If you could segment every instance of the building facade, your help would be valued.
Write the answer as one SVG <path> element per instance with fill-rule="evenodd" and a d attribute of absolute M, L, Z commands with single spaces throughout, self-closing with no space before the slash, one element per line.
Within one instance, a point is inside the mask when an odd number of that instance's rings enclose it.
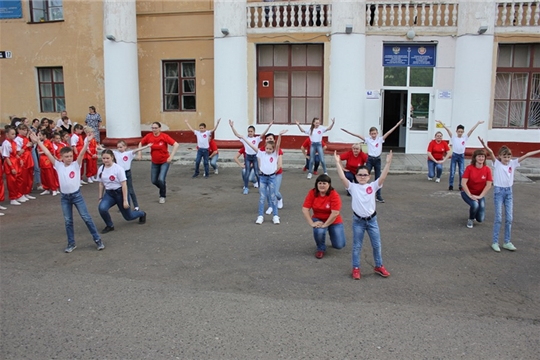
<path fill-rule="evenodd" d="M 253 124 L 260 133 L 272 121 L 272 132 L 288 129 L 284 144 L 289 147 L 299 147 L 303 139 L 295 123 L 310 124 L 314 117 L 320 117 L 325 125 L 334 117 L 337 125 L 327 136 L 332 145 L 357 142 L 339 128 L 366 136 L 372 126 L 385 133 L 403 117 L 404 123 L 387 140 L 385 145 L 409 153 L 425 153 L 428 143 L 438 129 L 435 120 L 441 120 L 454 130 L 459 123 L 469 129 L 479 120 L 485 120 L 468 144 L 472 148 L 480 146 L 477 135 L 486 139 L 494 148 L 503 143 L 509 144 L 516 153 L 538 148 L 540 141 L 540 3 L 524 1 L 378 1 L 356 0 L 270 1 L 260 2 L 248 0 L 149 1 L 133 0 L 73 1 L 46 0 L 0 2 L 20 5 L 20 13 L 4 11 L 0 23 L 0 50 L 9 52 L 10 58 L 0 59 L 1 85 L 0 118 L 3 123 L 12 115 L 55 118 L 66 107 L 72 120 L 83 122 L 89 105 L 95 105 L 103 117 L 107 138 L 137 138 L 156 120 L 179 141 L 193 141 L 192 134 L 184 130 L 186 118 L 193 126 L 204 121 L 210 128 L 216 119 L 232 119 L 240 131 Z M 215 136 L 223 146 L 237 144 L 229 126 L 220 126 Z"/>

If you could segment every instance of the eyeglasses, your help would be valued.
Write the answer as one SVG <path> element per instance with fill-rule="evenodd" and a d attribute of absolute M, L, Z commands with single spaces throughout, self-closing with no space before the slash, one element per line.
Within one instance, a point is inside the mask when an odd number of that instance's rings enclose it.
<path fill-rule="evenodd" d="M 151 129 L 159 129 L 159 127 L 151 127 Z"/>
<path fill-rule="evenodd" d="M 356 176 L 363 177 L 367 177 L 371 175 L 369 174 L 356 174 Z"/>

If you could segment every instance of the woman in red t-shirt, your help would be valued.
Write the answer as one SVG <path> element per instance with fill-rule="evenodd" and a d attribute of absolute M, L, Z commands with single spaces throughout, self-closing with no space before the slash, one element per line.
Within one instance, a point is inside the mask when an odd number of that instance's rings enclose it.
<path fill-rule="evenodd" d="M 153 122 L 151 126 L 152 133 L 150 133 L 143 137 L 138 147 L 141 147 L 148 144 L 152 144 L 150 148 L 151 150 L 151 181 L 155 186 L 159 188 L 159 203 L 161 204 L 165 203 L 166 193 L 166 176 L 171 162 L 179 146 L 179 144 L 167 134 L 161 132 L 161 124 L 158 122 Z M 170 145 L 174 147 L 169 155 L 168 147 Z M 139 152 L 138 159 L 142 160 L 142 152 Z"/>
<path fill-rule="evenodd" d="M 483 222 L 485 218 L 485 196 L 492 186 L 493 181 L 491 169 L 485 165 L 486 155 L 485 151 L 482 148 L 474 151 L 471 162 L 466 168 L 463 175 L 461 184 L 462 188 L 461 195 L 464 201 L 470 206 L 467 227 L 472 229 L 474 219 L 478 222 Z"/>
<path fill-rule="evenodd" d="M 339 249 L 343 248 L 346 242 L 342 218 L 340 214 L 341 206 L 341 199 L 338 193 L 331 185 L 331 178 L 324 174 L 317 177 L 314 188 L 309 191 L 304 201 L 302 211 L 305 218 L 308 223 L 313 229 L 313 234 L 317 247 L 316 258 L 321 259 L 326 251 L 326 231 L 328 230 L 332 247 Z"/>
<path fill-rule="evenodd" d="M 450 149 L 447 142 L 442 140 L 443 136 L 442 132 L 439 131 L 435 133 L 435 139 L 430 142 L 428 146 L 427 152 L 428 156 L 428 180 L 431 181 L 436 176 L 435 182 L 439 183 L 442 174 L 443 164 L 450 156 Z"/>
<path fill-rule="evenodd" d="M 343 167 L 346 178 L 351 182 L 357 183 L 355 174 L 356 174 L 359 166 L 365 165 L 368 159 L 367 154 L 362 151 L 360 142 L 352 145 L 352 149 L 344 153 L 340 154 L 340 158 L 342 161 L 346 161 L 346 165 Z"/>

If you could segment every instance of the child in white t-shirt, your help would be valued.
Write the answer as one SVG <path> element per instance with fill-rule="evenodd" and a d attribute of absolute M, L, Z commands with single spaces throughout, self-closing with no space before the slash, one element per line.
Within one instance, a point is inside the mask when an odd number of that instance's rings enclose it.
<path fill-rule="evenodd" d="M 217 120 L 215 128 L 211 130 L 206 130 L 206 123 L 199 123 L 199 130 L 194 130 L 190 125 L 186 118 L 185 122 L 189 128 L 195 135 L 197 139 L 197 154 L 195 162 L 195 171 L 192 177 L 194 178 L 199 176 L 199 168 L 201 160 L 203 160 L 204 172 L 204 178 L 209 178 L 209 152 L 210 144 L 209 144 L 212 133 L 216 130 L 219 125 L 221 119 Z"/>
<path fill-rule="evenodd" d="M 322 126 L 319 118 L 315 117 L 312 121 L 311 125 L 309 129 L 303 129 L 298 121 L 295 121 L 300 131 L 308 135 L 311 141 L 310 154 L 319 154 L 321 164 L 323 168 L 323 172 L 327 175 L 326 167 L 322 142 L 323 136 L 324 133 L 331 130 L 335 123 L 335 118 L 332 118 L 330 126 L 326 127 Z M 309 160 L 308 172 L 307 179 L 311 179 L 312 177 L 315 160 L 315 156 L 311 156 Z"/>

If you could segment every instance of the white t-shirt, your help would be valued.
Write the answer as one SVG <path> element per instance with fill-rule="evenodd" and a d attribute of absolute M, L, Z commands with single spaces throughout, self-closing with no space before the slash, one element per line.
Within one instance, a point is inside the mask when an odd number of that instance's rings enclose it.
<path fill-rule="evenodd" d="M 104 166 L 100 166 L 98 173 L 98 180 L 102 183 L 106 190 L 116 190 L 122 187 L 121 183 L 126 180 L 125 170 L 121 166 L 116 163 L 114 163 L 109 167 Z"/>
<path fill-rule="evenodd" d="M 260 151 L 257 154 L 257 158 L 260 159 L 259 167 L 260 171 L 264 174 L 269 175 L 276 173 L 277 169 L 278 161 L 278 156 L 276 152 L 274 151 L 275 152 L 269 154 L 265 151 L 258 150 Z"/>
<path fill-rule="evenodd" d="M 313 129 L 313 132 L 311 132 L 311 128 L 306 129 L 305 132 L 309 137 L 311 142 L 314 143 L 321 143 L 322 141 L 323 135 L 325 131 L 326 133 L 327 128 L 323 126 L 319 126 L 319 127 Z"/>
<path fill-rule="evenodd" d="M 3 144 L 2 142 L 2 156 L 5 158 L 9 158 L 12 151 L 11 143 L 7 140 L 4 140 Z"/>
<path fill-rule="evenodd" d="M 378 189 L 382 188 L 382 186 L 379 187 L 378 180 L 373 181 L 375 182 L 368 183 L 364 185 L 349 182 L 349 188 L 347 189 L 351 195 L 352 199 L 352 208 L 354 212 L 359 216 L 364 218 L 371 216 L 375 212 L 376 208 L 376 193 Z"/>
<path fill-rule="evenodd" d="M 365 142 L 367 143 L 368 151 L 368 156 L 377 157 L 381 155 L 382 151 L 382 145 L 384 142 L 384 140 L 382 136 L 380 136 L 375 139 L 373 139 L 370 135 L 369 137 L 365 137 Z"/>
<path fill-rule="evenodd" d="M 74 134 L 71 135 L 71 139 L 70 140 L 71 144 L 69 144 L 73 147 L 75 147 L 78 143 L 79 139 L 79 135 L 78 135 L 74 133 Z"/>
<path fill-rule="evenodd" d="M 23 138 L 19 136 L 16 136 L 14 140 L 17 145 L 17 151 L 20 151 L 22 149 L 23 145 Z"/>
<path fill-rule="evenodd" d="M 210 136 L 212 132 L 210 131 L 194 131 L 195 134 L 197 138 L 197 146 L 201 149 L 208 149 L 209 147 L 209 142 Z"/>
<path fill-rule="evenodd" d="M 130 170 L 132 161 L 135 155 L 134 155 L 133 151 L 127 151 L 121 152 L 117 150 L 113 150 L 114 155 L 116 160 L 116 163 L 122 167 L 125 171 Z"/>
<path fill-rule="evenodd" d="M 80 181 L 80 166 L 77 161 L 73 161 L 69 166 L 65 166 L 63 162 L 56 160 L 54 166 L 57 172 L 59 181 L 60 192 L 64 194 L 71 194 L 79 190 L 80 186 L 81 186 Z"/>
<path fill-rule="evenodd" d="M 493 185 L 499 187 L 512 187 L 514 180 L 514 175 L 516 168 L 520 166 L 518 159 L 514 159 L 510 160 L 509 164 L 507 165 L 502 164 L 497 158 L 493 163 Z"/>
<path fill-rule="evenodd" d="M 246 140 L 248 141 L 256 147 L 258 148 L 261 141 L 261 140 L 260 136 L 256 136 L 254 137 L 247 137 Z M 255 155 L 258 153 L 252 149 L 243 139 L 240 140 L 243 142 L 244 146 L 245 153 L 248 155 Z"/>
<path fill-rule="evenodd" d="M 68 125 L 72 125 L 72 123 L 70 119 L 67 120 L 67 122 L 65 122 L 61 119 L 63 118 L 59 118 L 57 121 L 57 125 L 55 126 L 59 127 L 63 126 L 67 128 L 70 126 Z"/>
<path fill-rule="evenodd" d="M 466 142 L 469 138 L 465 135 L 462 135 L 462 137 L 458 137 L 457 135 L 453 135 L 451 139 L 452 152 L 456 154 L 464 154 L 466 147 Z"/>

